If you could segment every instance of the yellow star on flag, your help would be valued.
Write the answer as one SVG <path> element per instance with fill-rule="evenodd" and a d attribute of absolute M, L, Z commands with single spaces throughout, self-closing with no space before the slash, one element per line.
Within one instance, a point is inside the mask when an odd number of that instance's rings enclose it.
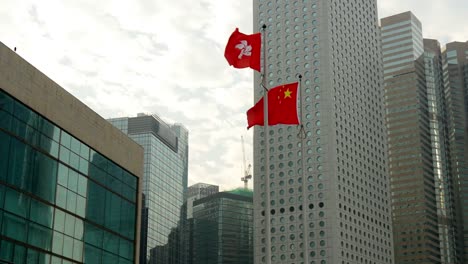
<path fill-rule="evenodd" d="M 284 98 L 293 98 L 291 97 L 292 91 L 289 90 L 289 87 L 284 93 Z"/>

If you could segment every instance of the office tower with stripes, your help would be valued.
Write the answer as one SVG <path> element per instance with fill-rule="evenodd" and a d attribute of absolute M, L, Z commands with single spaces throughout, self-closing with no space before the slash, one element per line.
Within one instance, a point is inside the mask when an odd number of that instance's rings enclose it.
<path fill-rule="evenodd" d="M 421 22 L 410 12 L 406 12 L 381 19 L 381 28 L 385 91 L 386 117 L 388 132 L 389 170 L 391 186 L 394 247 L 396 263 L 460 263 L 456 249 L 453 187 L 448 152 L 446 102 L 445 97 L 441 47 L 437 40 L 423 39 Z"/>
<path fill-rule="evenodd" d="M 267 134 L 262 126 L 254 129 L 254 252 L 255 263 L 312 263 L 316 264 L 361 263 L 393 263 L 393 252 L 389 184 L 387 165 L 386 132 L 380 35 L 377 12 L 377 1 L 303 0 L 284 1 L 272 0 L 254 0 L 254 32 L 262 31 L 262 25 L 266 25 L 264 32 L 264 74 L 268 88 L 298 80 L 298 76 L 302 75 L 301 84 L 300 116 L 303 127 L 281 125 L 269 127 Z M 263 96 L 262 76 L 257 73 L 254 78 L 254 101 Z"/>
<path fill-rule="evenodd" d="M 443 58 L 444 83 L 447 106 L 446 110 L 447 114 L 448 134 L 448 138 L 450 154 L 450 160 L 455 197 L 455 209 L 457 216 L 456 220 L 457 226 L 457 237 L 458 247 L 463 263 L 468 262 L 468 200 L 467 196 L 468 182 L 468 161 L 467 157 L 468 149 L 468 121 L 467 117 L 468 101 L 467 97 L 468 85 L 468 41 L 466 42 L 452 42 L 447 44 L 442 56 Z"/>

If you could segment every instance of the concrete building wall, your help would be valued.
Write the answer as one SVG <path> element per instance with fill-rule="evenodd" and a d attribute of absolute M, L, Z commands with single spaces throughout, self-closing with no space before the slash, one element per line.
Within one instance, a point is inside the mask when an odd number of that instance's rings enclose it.
<path fill-rule="evenodd" d="M 42 115 L 53 121 L 58 125 L 80 139 L 84 142 L 134 174 L 141 177 L 143 173 L 143 154 L 142 147 L 115 128 L 103 118 L 29 63 L 16 53 L 0 42 L 0 87 Z"/>

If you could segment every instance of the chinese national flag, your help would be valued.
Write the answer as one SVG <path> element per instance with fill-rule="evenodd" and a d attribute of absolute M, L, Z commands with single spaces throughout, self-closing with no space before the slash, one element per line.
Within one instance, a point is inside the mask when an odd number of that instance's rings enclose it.
<path fill-rule="evenodd" d="M 231 35 L 226 46 L 225 51 L 225 57 L 229 64 L 236 68 L 245 68 L 249 67 L 260 72 L 260 65 L 261 43 L 261 33 L 256 33 L 251 35 L 247 35 L 239 32 L 237 28 Z"/>
<path fill-rule="evenodd" d="M 291 125 L 295 124 L 299 124 L 297 109 L 297 102 L 298 82 L 281 85 L 270 89 L 268 92 L 268 125 L 287 124 Z M 262 97 L 252 108 L 247 111 L 248 129 L 255 125 L 264 126 L 264 98 Z"/>

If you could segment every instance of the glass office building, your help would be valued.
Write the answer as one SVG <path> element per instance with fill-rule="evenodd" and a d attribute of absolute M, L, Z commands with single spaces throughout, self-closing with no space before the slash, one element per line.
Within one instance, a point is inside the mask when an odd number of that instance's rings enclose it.
<path fill-rule="evenodd" d="M 193 251 L 194 247 L 193 238 L 193 226 L 194 222 L 193 215 L 193 202 L 202 198 L 215 194 L 219 192 L 219 186 L 203 183 L 198 183 L 188 187 L 186 195 L 186 200 L 183 205 L 181 209 L 181 213 L 180 232 L 181 232 L 180 257 L 181 263 L 186 264 L 193 264 Z"/>
<path fill-rule="evenodd" d="M 453 181 L 455 197 L 455 205 L 457 217 L 456 221 L 457 229 L 456 233 L 458 245 L 458 250 L 461 257 L 461 263 L 467 263 L 468 259 L 468 199 L 467 195 L 468 185 L 468 161 L 467 157 L 468 149 L 468 115 L 467 117 L 468 101 L 467 95 L 468 87 L 468 42 L 451 42 L 446 45 L 446 49 L 443 52 L 443 64 L 445 93 L 447 104 L 447 114 L 448 138 L 450 154 L 450 162 L 453 175 Z"/>
<path fill-rule="evenodd" d="M 174 263 L 173 259 L 177 258 L 173 253 L 173 245 L 177 245 L 179 241 L 174 241 L 178 232 L 177 228 L 180 220 L 180 211 L 184 201 L 184 195 L 187 189 L 188 173 L 188 130 L 179 124 L 170 125 L 161 120 L 158 116 L 141 114 L 136 117 L 111 118 L 108 121 L 127 135 L 144 148 L 144 161 L 143 192 L 144 198 L 142 211 L 141 252 L 140 263 Z"/>
<path fill-rule="evenodd" d="M 450 81 L 439 42 L 432 39 L 423 39 L 421 23 L 410 11 L 383 18 L 381 22 L 385 88 L 387 116 L 389 163 L 392 197 L 392 206 L 395 258 L 396 263 L 465 263 L 460 248 L 463 244 L 455 238 L 463 236 L 462 228 L 457 218 L 455 190 L 458 181 L 454 176 L 460 171 L 458 167 L 461 163 L 456 161 L 457 152 L 452 148 L 464 145 L 451 141 L 464 133 L 456 135 L 459 130 L 452 127 L 463 123 L 458 114 L 453 115 L 453 110 L 459 111 L 459 103 L 464 101 L 461 90 L 446 86 Z"/>
<path fill-rule="evenodd" d="M 438 219 L 439 243 L 440 247 L 441 263 L 461 263 L 461 254 L 457 249 L 456 232 L 457 234 L 453 174 L 450 168 L 450 162 L 447 119 L 447 105 L 445 97 L 445 93 L 443 77 L 443 62 L 440 43 L 436 40 L 430 39 L 424 39 L 424 63 L 429 111 L 432 155 L 435 184 L 435 189 Z"/>
<path fill-rule="evenodd" d="M 395 260 L 399 263 L 430 262 L 436 263 L 441 261 L 438 231 L 438 223 L 433 164 L 430 127 L 430 116 L 424 62 L 424 48 L 421 23 L 410 11 L 381 19 L 381 24 L 385 89 L 386 100 L 389 159 L 389 170 L 391 178 L 393 225 L 395 252 Z M 411 237 L 420 234 L 422 238 L 417 240 Z"/>
<path fill-rule="evenodd" d="M 220 186 L 203 183 L 198 183 L 188 187 L 186 197 L 187 206 L 186 215 L 187 213 L 186 218 L 188 219 L 193 217 L 193 202 L 202 198 L 215 194 L 219 192 L 219 187 Z"/>
<path fill-rule="evenodd" d="M 80 112 L 58 112 L 49 97 L 47 103 L 34 101 L 39 95 L 39 91 L 55 95 L 47 84 L 33 91 L 31 98 L 23 97 L 25 91 L 29 93 L 24 86 L 12 87 L 10 80 L 17 78 L 22 80 L 26 79 L 24 72 L 28 70 L 36 75 L 37 83 L 52 84 L 50 80 L 1 44 L 0 49 L 0 61 L 17 63 L 18 68 L 10 67 L 0 75 L 0 263 L 42 263 L 46 264 L 93 263 L 135 263 L 137 252 L 138 223 L 137 218 L 138 209 L 139 181 L 136 175 L 96 150 L 104 147 L 93 147 L 33 109 L 11 94 L 17 94 L 31 105 L 42 105 L 65 118 L 72 116 L 76 117 L 75 123 L 86 129 L 90 123 L 80 122 L 80 117 L 84 116 L 101 121 L 95 124 L 107 124 L 104 120 L 55 84 L 55 92 L 63 92 L 64 101 L 70 100 Z M 142 150 L 128 139 L 121 137 L 121 144 L 129 146 L 128 152 L 135 155 L 135 162 L 142 161 Z M 102 128 L 102 134 L 90 135 L 98 140 L 106 136 L 112 138 L 115 133 L 121 133 L 110 126 Z M 34 89 L 36 84 L 21 82 Z M 87 132 L 81 131 L 76 134 Z"/>
<path fill-rule="evenodd" d="M 200 199 L 193 202 L 193 258 L 191 263 L 196 264 L 253 264 L 253 193 L 248 190 L 238 190 L 231 192 L 220 192 Z"/>

